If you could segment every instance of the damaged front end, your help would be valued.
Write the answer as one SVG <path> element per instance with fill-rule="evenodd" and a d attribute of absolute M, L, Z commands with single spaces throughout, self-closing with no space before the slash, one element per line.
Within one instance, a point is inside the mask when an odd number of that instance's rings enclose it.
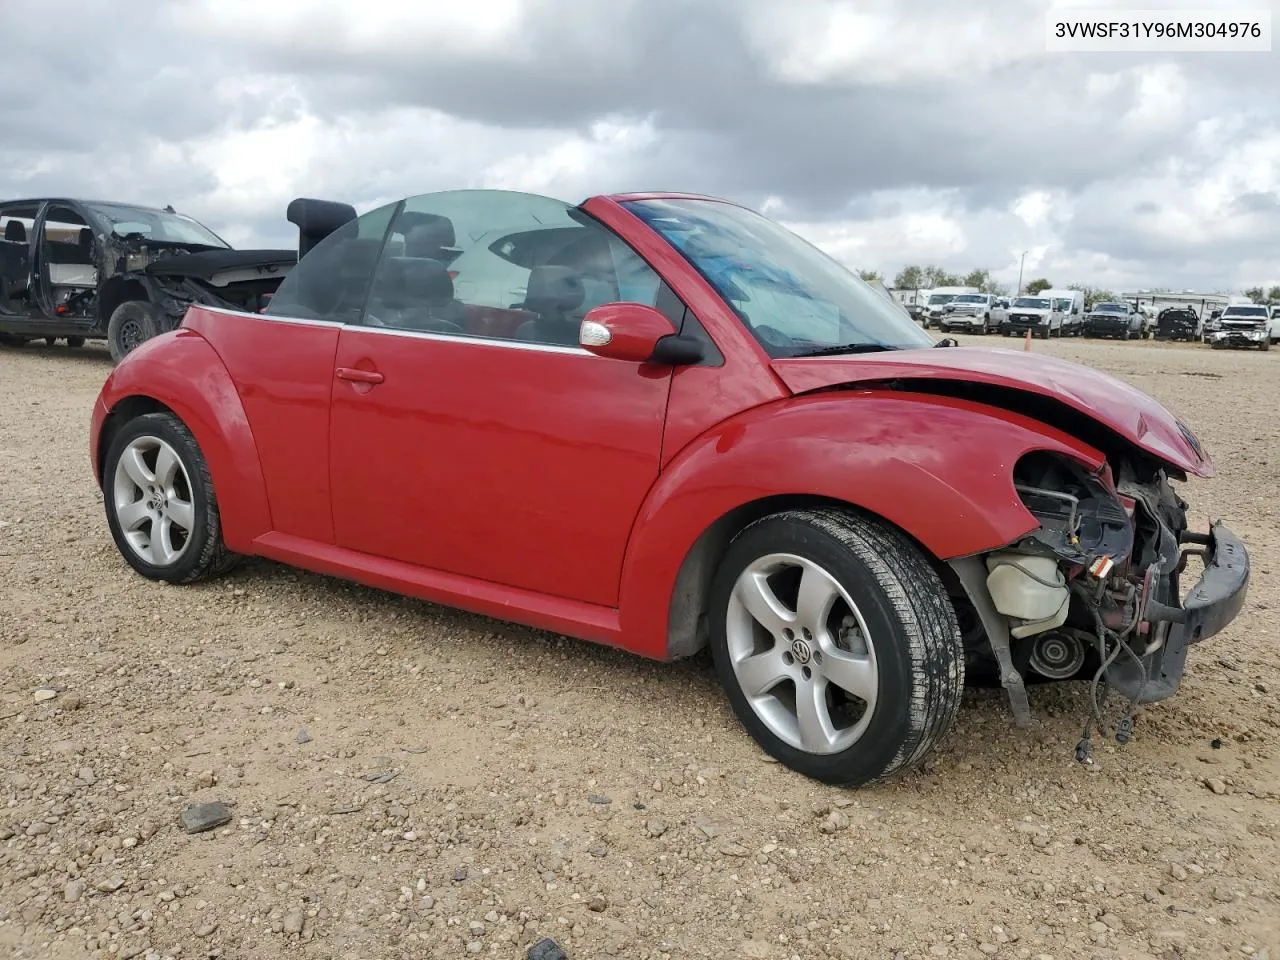
<path fill-rule="evenodd" d="M 190 305 L 198 304 L 248 312 L 260 312 L 298 260 L 294 250 L 256 250 L 214 249 L 151 241 L 142 238 L 130 237 L 117 240 L 114 258 L 116 276 L 112 278 L 113 289 L 106 299 L 112 308 L 124 298 L 137 297 L 139 289 L 145 293 L 144 298 L 155 306 L 161 331 L 177 328 Z"/>
<path fill-rule="evenodd" d="M 1039 522 L 1038 528 L 999 551 L 950 561 L 973 613 L 966 642 L 972 657 L 993 660 L 1019 726 L 1030 725 L 1031 714 L 1024 681 L 1050 681 L 1093 677 L 1093 721 L 1101 722 L 1096 686 L 1102 681 L 1130 703 L 1117 735 L 1126 740 L 1136 707 L 1173 696 L 1181 682 L 1189 645 L 1219 632 L 1239 613 L 1246 599 L 1250 564 L 1245 546 L 1219 521 L 1204 535 L 1187 530 L 1186 503 L 1173 491 L 1169 469 L 1141 455 L 1113 460 L 1096 471 L 1056 454 L 1034 451 L 1015 465 L 1013 485 L 1026 508 Z M 1192 557 L 1204 567 L 1198 583 L 1184 595 L 1180 582 Z M 1088 731 L 1080 749 L 1088 756 Z M 1175 469 L 1173 479 L 1186 479 Z"/>

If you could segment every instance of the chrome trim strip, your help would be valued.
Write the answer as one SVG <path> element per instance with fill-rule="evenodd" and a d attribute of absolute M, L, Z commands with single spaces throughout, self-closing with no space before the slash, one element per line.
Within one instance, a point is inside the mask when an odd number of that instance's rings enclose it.
<path fill-rule="evenodd" d="M 478 345 L 529 351 L 555 353 L 579 356 L 595 356 L 584 348 L 577 346 L 546 344 L 437 332 L 405 330 L 397 328 L 303 318 L 241 311 L 201 304 L 199 308 L 206 311 L 265 321 L 307 326 L 340 327 L 358 331 L 420 339 L 470 343 Z"/>

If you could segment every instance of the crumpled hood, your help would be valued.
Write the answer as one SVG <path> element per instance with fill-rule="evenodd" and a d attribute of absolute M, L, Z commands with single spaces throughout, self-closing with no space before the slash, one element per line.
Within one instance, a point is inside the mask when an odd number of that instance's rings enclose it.
<path fill-rule="evenodd" d="M 1157 459 L 1198 477 L 1213 477 L 1217 470 L 1191 431 L 1157 400 L 1123 381 L 1091 367 L 1040 354 L 998 348 L 960 347 L 908 349 L 875 354 L 774 360 L 773 367 L 786 386 L 796 394 L 834 386 L 896 380 L 922 380 L 978 383 L 1018 390 L 1055 399 L 1107 427 Z"/>

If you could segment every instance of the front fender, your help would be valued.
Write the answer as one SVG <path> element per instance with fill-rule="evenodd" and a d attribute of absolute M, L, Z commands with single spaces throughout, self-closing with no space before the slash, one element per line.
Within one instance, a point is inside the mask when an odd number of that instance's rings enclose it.
<path fill-rule="evenodd" d="M 191 431 L 205 456 L 219 503 L 224 540 L 233 552 L 251 553 L 253 540 L 272 529 L 268 500 L 255 440 L 232 378 L 211 345 L 196 332 L 183 328 L 154 337 L 140 345 L 115 367 L 100 392 L 92 418 L 91 453 L 95 474 L 101 484 L 100 463 L 104 436 L 115 416 L 125 415 L 136 400 L 154 401 L 172 410 Z"/>
<path fill-rule="evenodd" d="M 941 561 L 1001 547 L 1038 527 L 1013 487 L 1012 470 L 1020 456 L 1037 449 L 1069 455 L 1096 470 L 1106 462 L 1102 454 L 1067 434 L 1026 417 L 960 399 L 880 390 L 843 390 L 786 399 L 752 409 L 711 429 L 686 447 L 662 473 L 640 510 L 624 562 L 620 594 L 621 627 L 631 650 L 660 659 L 668 657 L 668 626 L 680 568 L 703 532 L 736 509 L 770 497 L 812 497 L 848 503 L 882 517 L 908 533 Z"/>

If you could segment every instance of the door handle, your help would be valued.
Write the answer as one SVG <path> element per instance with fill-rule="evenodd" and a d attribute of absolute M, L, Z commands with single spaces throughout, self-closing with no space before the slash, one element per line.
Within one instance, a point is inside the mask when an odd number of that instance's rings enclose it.
<path fill-rule="evenodd" d="M 353 382 L 373 384 L 378 384 L 384 381 L 384 376 L 381 372 L 363 370 L 355 368 L 339 367 L 335 372 L 337 378 Z"/>

